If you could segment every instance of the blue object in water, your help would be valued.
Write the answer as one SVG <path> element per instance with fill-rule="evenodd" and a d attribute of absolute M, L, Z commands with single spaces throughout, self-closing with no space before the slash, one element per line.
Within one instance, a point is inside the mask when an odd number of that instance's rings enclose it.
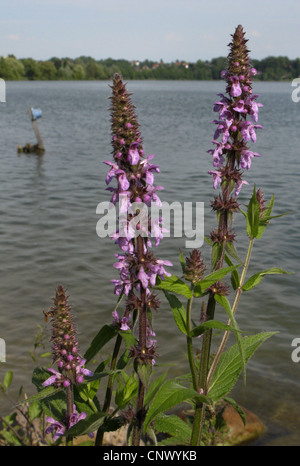
<path fill-rule="evenodd" d="M 37 109 L 31 108 L 32 116 L 33 120 L 35 120 L 42 117 L 42 111 L 39 109 Z"/>

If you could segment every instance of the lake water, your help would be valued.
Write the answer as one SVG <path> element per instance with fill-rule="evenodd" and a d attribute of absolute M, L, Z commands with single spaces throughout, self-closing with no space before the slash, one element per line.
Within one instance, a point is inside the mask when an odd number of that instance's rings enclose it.
<path fill-rule="evenodd" d="M 34 365 L 29 354 L 39 325 L 44 325 L 42 310 L 50 308 L 57 285 L 61 283 L 67 287 L 79 332 L 79 341 L 83 353 L 101 326 L 110 322 L 115 299 L 110 279 L 117 277 L 113 266 L 117 247 L 108 239 L 101 239 L 96 235 L 97 203 L 110 199 L 105 183 L 107 168 L 102 161 L 111 160 L 109 98 L 111 93 L 108 82 L 8 82 L 6 90 L 6 104 L 0 103 L 1 146 L 0 151 L 0 337 L 6 341 L 6 363 L 0 364 L 0 381 L 8 368 L 14 371 L 12 394 L 16 394 L 21 383 L 29 395 L 35 392 L 30 380 Z M 215 127 L 209 122 L 217 116 L 212 110 L 218 92 L 224 92 L 224 82 L 173 82 L 131 81 L 127 86 L 133 97 L 147 154 L 154 154 L 161 170 L 155 181 L 165 187 L 160 197 L 164 201 L 194 201 L 205 202 L 205 235 L 215 226 L 215 217 L 209 208 L 213 196 L 212 179 L 206 172 L 212 168 L 211 157 L 207 152 L 211 147 Z M 280 332 L 263 345 L 248 364 L 246 388 L 240 380 L 231 395 L 242 405 L 259 415 L 267 427 L 267 434 L 256 443 L 260 445 L 300 445 L 300 407 L 298 400 L 300 377 L 300 365 L 291 360 L 292 340 L 300 335 L 299 290 L 297 275 L 279 275 L 265 278 L 254 290 L 242 296 L 237 316 L 240 327 L 246 332 L 275 331 Z M 296 273 L 299 261 L 299 229 L 300 105 L 291 100 L 291 83 L 255 83 L 254 90 L 265 107 L 260 110 L 259 122 L 265 129 L 257 132 L 257 143 L 252 147 L 263 156 L 254 159 L 250 171 L 244 175 L 250 186 L 243 188 L 240 198 L 242 204 L 246 204 L 254 186 L 262 187 L 267 199 L 275 192 L 274 215 L 293 210 L 294 214 L 274 220 L 260 241 L 255 244 L 249 274 L 275 266 Z M 158 340 L 161 367 L 171 361 L 169 376 L 177 376 L 187 371 L 184 337 L 179 334 L 167 305 L 162 297 L 161 310 L 153 317 Z M 17 154 L 17 146 L 36 142 L 27 111 L 29 106 L 42 108 L 43 116 L 38 122 L 47 150 L 43 156 Z M 185 238 L 164 238 L 155 254 L 174 263 L 173 272 L 180 273 L 178 253 L 180 247 L 186 256 Z M 235 227 L 238 238 L 237 251 L 243 256 L 246 243 L 243 216 L 236 214 Z M 1 415 L 8 411 L 8 403 L 0 398 Z M 209 260 L 209 248 L 203 245 L 203 255 Z M 217 318 L 224 319 L 221 311 Z"/>

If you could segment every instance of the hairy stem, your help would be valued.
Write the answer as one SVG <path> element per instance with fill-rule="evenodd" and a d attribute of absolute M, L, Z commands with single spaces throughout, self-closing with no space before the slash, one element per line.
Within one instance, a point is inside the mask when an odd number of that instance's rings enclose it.
<path fill-rule="evenodd" d="M 66 393 L 67 391 L 67 421 L 68 429 L 70 426 L 70 419 L 73 413 L 74 398 L 73 391 L 73 386 L 71 383 L 68 387 L 67 385 Z M 66 440 L 66 445 L 68 446 L 72 446 L 73 444 L 73 438 L 67 435 Z"/>
<path fill-rule="evenodd" d="M 133 438 L 132 442 L 133 446 L 140 446 L 141 433 L 144 419 L 144 406 L 145 388 L 144 384 L 140 378 L 139 383 L 136 411 L 136 422 L 133 428 Z M 145 354 L 147 350 L 147 296 L 146 292 L 141 283 L 141 304 L 139 312 L 139 347 L 141 354 Z M 138 235 L 136 244 L 139 261 L 141 264 L 144 259 L 144 241 L 142 237 Z M 138 364 L 143 364 L 143 361 L 136 360 Z"/>
<path fill-rule="evenodd" d="M 199 377 L 197 385 L 202 390 L 205 395 L 207 394 L 207 387 L 206 382 L 208 371 L 210 355 L 211 344 L 212 336 L 212 330 L 210 329 L 204 333 L 203 338 L 201 357 L 200 364 L 199 373 Z M 191 446 L 199 446 L 205 417 L 205 403 L 197 403 L 196 406 L 191 441 Z M 207 306 L 207 321 L 214 319 L 215 305 L 215 300 L 212 294 L 209 298 Z"/>
<path fill-rule="evenodd" d="M 189 336 L 191 329 L 191 315 L 193 296 L 188 300 L 187 309 L 187 335 L 186 339 L 187 343 L 187 350 L 190 368 L 191 374 L 192 375 L 193 387 L 198 392 L 197 373 L 193 350 L 192 337 Z M 193 286 L 192 284 L 191 290 L 193 293 Z"/>

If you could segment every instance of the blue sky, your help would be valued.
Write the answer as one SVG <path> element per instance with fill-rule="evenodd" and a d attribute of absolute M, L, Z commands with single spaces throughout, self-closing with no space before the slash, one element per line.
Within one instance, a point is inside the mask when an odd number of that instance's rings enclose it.
<path fill-rule="evenodd" d="M 179 59 L 194 62 L 200 59 L 204 60 L 227 55 L 230 36 L 238 24 L 242 24 L 249 40 L 248 46 L 251 51 L 251 57 L 261 59 L 271 55 L 282 55 L 291 58 L 300 57 L 299 37 L 300 25 L 300 0 L 111 0 L 0 0 L 0 55 L 14 54 L 18 58 L 32 57 L 36 59 L 45 60 L 54 56 L 74 58 L 83 55 L 91 56 L 96 59 L 115 58 L 124 58 L 130 60 L 162 60 L 169 62 Z"/>

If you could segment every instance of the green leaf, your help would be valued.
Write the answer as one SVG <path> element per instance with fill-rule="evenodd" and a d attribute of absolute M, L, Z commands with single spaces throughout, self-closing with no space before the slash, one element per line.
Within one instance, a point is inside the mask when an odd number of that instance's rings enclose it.
<path fill-rule="evenodd" d="M 220 269 L 214 272 L 213 272 L 202 279 L 201 281 L 197 282 L 194 288 L 194 296 L 197 297 L 202 295 L 207 289 L 208 288 L 214 284 L 215 282 L 220 280 L 229 273 L 238 268 L 241 264 L 231 266 Z"/>
<path fill-rule="evenodd" d="M 235 344 L 226 351 L 222 355 L 213 376 L 211 384 L 209 388 L 209 397 L 211 397 L 213 401 L 217 401 L 225 397 L 230 392 L 237 381 L 241 372 L 242 372 L 243 367 L 240 355 L 240 349 L 238 344 Z M 279 332 L 263 332 L 258 334 L 243 338 L 243 346 L 245 357 L 246 364 L 261 344 L 272 336 Z"/>
<path fill-rule="evenodd" d="M 225 296 L 223 296 L 216 294 L 215 299 L 226 311 L 234 329 L 237 341 L 238 346 L 240 350 L 241 361 L 244 374 L 244 379 L 245 377 L 245 367 L 246 363 L 245 360 L 245 356 L 243 346 L 242 337 L 236 321 L 231 308 L 230 304 L 228 300 Z"/>
<path fill-rule="evenodd" d="M 186 335 L 187 333 L 186 314 L 186 310 L 185 308 L 177 297 L 171 294 L 170 295 L 167 291 L 163 291 L 170 305 L 171 309 L 172 310 L 175 322 L 181 332 Z"/>
<path fill-rule="evenodd" d="M 90 415 L 88 418 L 81 420 L 76 424 L 68 430 L 68 436 L 73 437 L 75 437 L 81 435 L 86 435 L 90 433 L 95 432 L 103 423 L 105 417 L 105 413 L 101 412 L 99 413 L 95 413 Z"/>
<path fill-rule="evenodd" d="M 40 416 L 42 411 L 41 405 L 38 400 L 29 405 L 28 413 L 29 413 L 30 420 L 32 421 Z"/>
<path fill-rule="evenodd" d="M 265 275 L 278 274 L 292 274 L 289 272 L 287 272 L 279 268 L 272 268 L 261 271 L 255 274 L 247 280 L 247 282 L 243 285 L 242 290 L 244 291 L 248 291 L 260 283 L 260 282 Z"/>
<path fill-rule="evenodd" d="M 214 270 L 222 255 L 223 249 L 223 244 L 215 243 L 214 243 L 212 247 L 211 262 L 211 269 Z"/>
<path fill-rule="evenodd" d="M 226 252 L 234 259 L 240 263 L 242 263 L 242 262 L 237 253 L 234 244 L 231 242 L 226 242 Z"/>
<path fill-rule="evenodd" d="M 260 208 L 256 193 L 256 187 L 254 186 L 253 194 L 248 205 L 247 214 L 247 233 L 249 237 L 256 238 L 258 233 L 259 224 L 260 218 Z"/>
<path fill-rule="evenodd" d="M 152 372 L 152 364 L 150 363 L 141 363 L 143 364 L 138 363 L 135 359 L 135 369 L 138 375 L 141 382 L 144 386 L 147 389 Z"/>
<path fill-rule="evenodd" d="M 157 393 L 150 406 L 145 419 L 144 426 L 144 433 L 145 433 L 149 424 L 157 415 L 162 413 L 185 401 L 192 399 L 196 397 L 202 402 L 209 403 L 209 399 L 203 395 L 199 395 L 194 389 L 187 388 L 173 380 L 168 380 L 162 385 L 160 389 Z"/>
<path fill-rule="evenodd" d="M 232 326 L 225 324 L 222 322 L 215 320 L 209 320 L 192 329 L 192 330 L 189 335 L 191 338 L 196 337 L 202 334 L 208 329 L 218 329 L 223 331 L 227 331 L 225 330 L 231 331 L 235 329 Z"/>
<path fill-rule="evenodd" d="M 123 378 L 120 375 L 117 379 L 117 388 L 115 398 L 115 402 L 119 410 L 125 408 L 128 404 L 136 395 L 138 391 L 138 387 L 139 383 L 138 379 L 135 373 L 132 373 L 128 378 L 125 372 L 122 372 Z M 124 383 L 125 380 L 125 385 Z"/>
<path fill-rule="evenodd" d="M 114 432 L 120 429 L 124 424 L 124 419 L 120 417 L 114 417 L 112 418 L 106 418 L 104 422 L 101 427 L 101 429 L 105 432 Z"/>
<path fill-rule="evenodd" d="M 49 372 L 42 368 L 38 367 L 34 369 L 32 379 L 33 384 L 37 387 L 38 393 L 25 401 L 33 402 L 39 400 L 41 404 L 43 410 L 47 415 L 52 417 L 60 422 L 64 422 L 65 418 L 65 414 L 67 410 L 66 398 L 66 394 L 64 388 L 56 388 L 51 386 L 44 388 L 42 384 L 50 376 Z"/>
<path fill-rule="evenodd" d="M 188 445 L 190 441 L 191 437 L 192 430 L 191 426 L 184 421 L 176 415 L 170 415 L 160 414 L 155 418 L 154 425 L 155 430 L 161 433 L 167 434 L 173 437 L 176 437 L 176 442 L 180 441 L 180 443 L 184 445 Z"/>
<path fill-rule="evenodd" d="M 179 258 L 183 274 L 185 272 L 186 262 L 186 261 L 183 255 L 181 249 L 180 251 Z"/>
<path fill-rule="evenodd" d="M 150 384 L 148 388 L 147 395 L 146 393 L 144 404 L 146 406 L 150 404 L 152 400 L 155 396 L 157 392 L 165 380 L 167 375 L 167 372 L 166 372 L 162 374 L 156 379 L 152 382 Z"/>
<path fill-rule="evenodd" d="M 131 359 L 130 352 L 131 347 L 135 346 L 137 342 L 137 340 L 135 336 L 129 331 L 119 331 L 119 336 L 121 337 L 125 344 L 125 350 L 121 355 L 117 363 L 117 369 L 121 370 L 125 368 L 128 363 Z"/>
<path fill-rule="evenodd" d="M 13 372 L 10 370 L 6 372 L 3 383 L 6 389 L 10 386 L 13 380 Z"/>
<path fill-rule="evenodd" d="M 63 390 L 62 388 L 56 388 L 52 386 L 50 386 L 45 388 L 36 394 L 19 402 L 18 404 L 20 405 L 24 403 L 34 403 L 38 401 L 44 400 L 48 398 L 52 397 L 60 392 L 64 391 Z"/>
<path fill-rule="evenodd" d="M 192 293 L 188 285 L 185 283 L 178 277 L 174 275 L 169 276 L 171 277 L 164 277 L 164 281 L 158 276 L 157 278 L 156 285 L 154 288 L 165 291 L 173 292 L 173 293 L 182 295 L 189 299 L 192 297 Z"/>
<path fill-rule="evenodd" d="M 104 325 L 97 334 L 92 341 L 92 342 L 85 354 L 84 357 L 86 359 L 86 363 L 87 363 L 101 350 L 104 345 L 114 337 L 117 335 L 118 331 L 114 326 L 110 325 Z"/>
<path fill-rule="evenodd" d="M 225 397 L 224 396 L 224 401 L 225 401 L 231 405 L 237 412 L 240 416 L 245 427 L 246 423 L 246 418 L 245 414 L 243 410 L 236 402 L 236 401 L 231 398 Z"/>

